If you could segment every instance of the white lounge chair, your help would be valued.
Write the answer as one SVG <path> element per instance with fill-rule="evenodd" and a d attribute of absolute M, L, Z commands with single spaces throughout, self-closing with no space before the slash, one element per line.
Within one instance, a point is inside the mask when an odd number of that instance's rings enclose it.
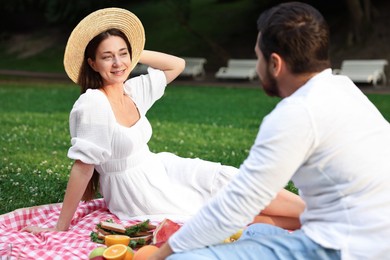
<path fill-rule="evenodd" d="M 201 80 L 205 78 L 206 72 L 205 74 L 204 64 L 208 61 L 204 58 L 183 57 L 186 63 L 186 65 L 184 71 L 179 75 L 182 76 L 192 77 L 196 80 Z"/>
<path fill-rule="evenodd" d="M 256 69 L 257 60 L 255 59 L 229 59 L 228 62 L 227 67 L 220 67 L 215 76 L 218 79 L 247 79 L 251 81 L 257 78 L 257 74 Z"/>
<path fill-rule="evenodd" d="M 383 85 L 387 85 L 387 80 L 385 70 L 385 66 L 388 65 L 388 61 L 383 59 L 379 59 L 375 60 L 344 60 L 341 65 L 341 68 L 333 70 L 333 74 L 339 74 L 347 76 L 355 83 L 366 83 L 371 84 L 375 87 L 379 82 Z"/>

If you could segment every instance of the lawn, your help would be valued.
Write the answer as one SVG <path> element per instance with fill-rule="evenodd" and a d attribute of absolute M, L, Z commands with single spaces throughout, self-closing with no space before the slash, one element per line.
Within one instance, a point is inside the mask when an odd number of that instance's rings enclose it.
<path fill-rule="evenodd" d="M 21 83 L 0 83 L 0 138 L 1 142 L 0 159 L 0 214 L 19 208 L 62 201 L 72 161 L 66 157 L 70 141 L 68 126 L 68 116 L 74 102 L 79 94 L 79 89 L 73 85 L 48 83 Z M 245 159 L 256 135 L 261 120 L 277 103 L 278 99 L 267 97 L 260 89 L 183 86 L 173 86 L 168 88 L 163 99 L 156 103 L 154 107 L 149 111 L 148 116 L 153 126 L 153 135 L 150 145 L 152 151 L 169 151 L 184 157 L 197 157 L 230 165 L 237 166 Z M 387 119 L 390 120 L 390 95 L 372 95 L 368 96 L 377 105 Z M 288 189 L 295 190 L 291 184 Z"/>
<path fill-rule="evenodd" d="M 72 162 L 67 156 L 70 140 L 68 126 L 68 116 L 74 102 L 79 94 L 79 88 L 72 85 L 27 83 L 0 83 L 0 136 L 1 140 L 0 183 L 0 214 L 22 207 L 58 202 L 62 200 Z M 260 89 L 209 88 L 205 87 L 175 86 L 167 89 L 165 96 L 147 113 L 154 131 L 150 146 L 153 151 L 169 151 L 185 157 L 198 157 L 231 165 L 239 166 L 246 156 L 256 134 L 259 123 L 264 114 L 270 111 L 277 101 L 264 96 Z"/>

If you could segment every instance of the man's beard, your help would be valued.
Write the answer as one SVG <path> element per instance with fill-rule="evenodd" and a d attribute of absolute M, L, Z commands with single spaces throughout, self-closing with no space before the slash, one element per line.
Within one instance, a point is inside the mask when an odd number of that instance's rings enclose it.
<path fill-rule="evenodd" d="M 269 71 L 269 69 L 268 69 L 264 78 L 261 80 L 260 81 L 261 84 L 263 89 L 268 96 L 275 97 L 281 97 L 278 84 L 276 80 Z"/>

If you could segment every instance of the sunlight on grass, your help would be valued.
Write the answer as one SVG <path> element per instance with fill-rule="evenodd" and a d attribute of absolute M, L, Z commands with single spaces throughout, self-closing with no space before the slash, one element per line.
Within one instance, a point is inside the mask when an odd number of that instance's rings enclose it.
<path fill-rule="evenodd" d="M 161 151 L 169 151 L 184 157 L 197 157 L 208 160 L 220 162 L 238 167 L 248 154 L 250 146 L 253 143 L 256 132 L 231 126 L 226 127 L 215 125 L 181 123 L 174 123 L 157 121 L 153 121 L 154 129 L 153 141 L 151 143 L 151 149 L 156 152 Z"/>
<path fill-rule="evenodd" d="M 66 152 L 69 146 L 69 139 L 67 121 L 67 116 L 62 114 L 16 113 L 15 112 L 7 113 L 2 112 L 0 118 L 2 126 L 0 139 L 2 144 L 1 152 L 0 173 L 0 202 L 2 213 L 16 208 L 29 206 L 51 202 L 58 202 L 63 194 L 64 188 L 66 184 L 71 162 L 66 156 Z"/>

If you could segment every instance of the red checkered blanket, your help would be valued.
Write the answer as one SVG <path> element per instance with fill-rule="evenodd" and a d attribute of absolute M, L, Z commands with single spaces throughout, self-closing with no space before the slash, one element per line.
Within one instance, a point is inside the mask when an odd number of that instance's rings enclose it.
<path fill-rule="evenodd" d="M 134 221 L 122 222 L 114 215 L 109 212 L 102 198 L 88 202 L 81 202 L 78 207 L 71 224 L 70 230 L 66 232 L 41 232 L 35 235 L 27 232 L 22 232 L 19 230 L 28 225 L 36 225 L 42 227 L 55 227 L 61 210 L 61 203 L 44 205 L 35 207 L 19 209 L 9 213 L 0 216 L 0 259 L 35 259 L 39 260 L 56 259 L 88 259 L 89 252 L 100 245 L 91 241 L 90 234 L 96 225 L 104 220 L 111 219 L 126 226 L 138 223 L 140 221 Z"/>

